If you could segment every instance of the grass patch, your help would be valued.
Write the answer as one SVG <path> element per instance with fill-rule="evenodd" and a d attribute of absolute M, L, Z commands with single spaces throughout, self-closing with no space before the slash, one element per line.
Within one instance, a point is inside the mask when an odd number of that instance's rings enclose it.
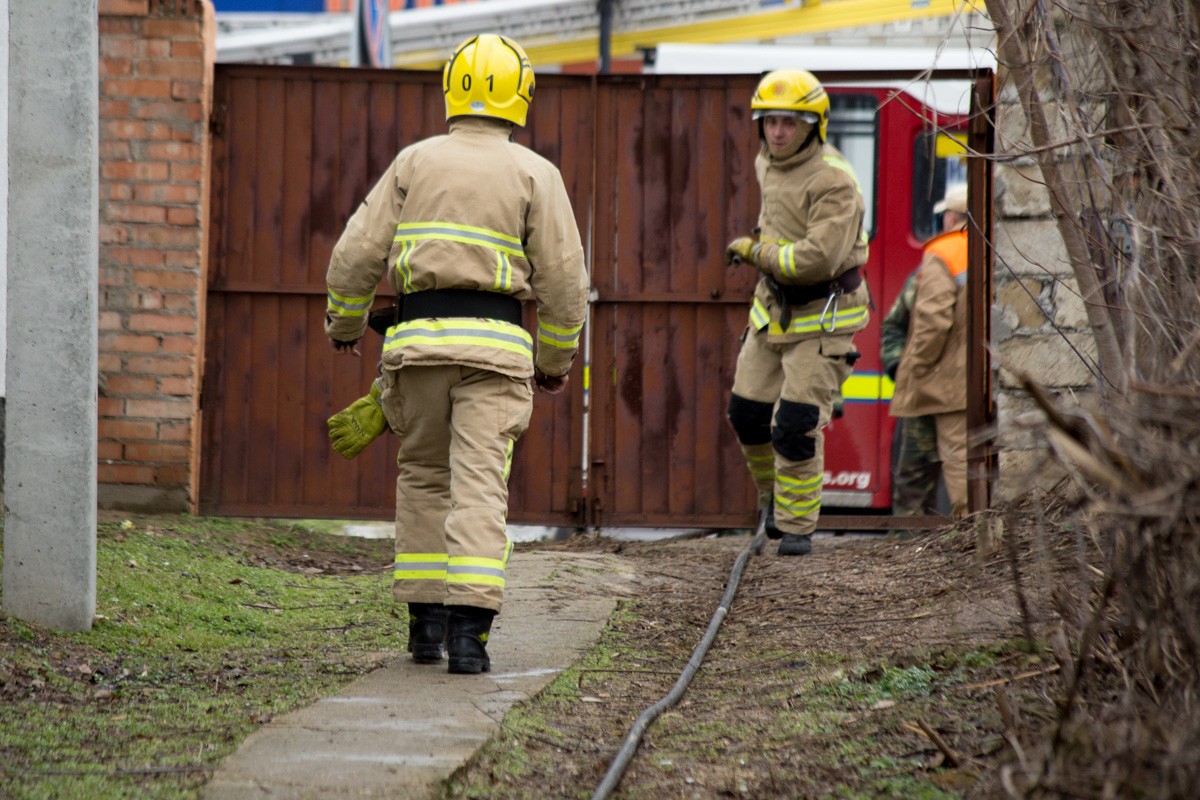
<path fill-rule="evenodd" d="M 206 519 L 187 516 L 154 523 L 126 521 L 100 524 L 97 545 L 97 618 L 90 633 L 59 634 L 0 615 L 0 775 L 5 797 L 34 799 L 71 797 L 112 798 L 149 795 L 165 798 L 192 798 L 217 765 L 256 727 L 284 712 L 312 703 L 401 652 L 403 630 L 387 579 L 378 573 L 388 562 L 391 545 L 324 536 L 283 523 Z"/>

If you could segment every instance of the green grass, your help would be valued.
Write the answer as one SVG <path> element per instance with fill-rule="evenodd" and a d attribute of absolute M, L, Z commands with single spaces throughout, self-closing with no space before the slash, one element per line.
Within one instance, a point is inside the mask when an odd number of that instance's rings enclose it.
<path fill-rule="evenodd" d="M 387 578 L 379 573 L 348 576 L 312 574 L 255 566 L 272 548 L 282 558 L 300 556 L 313 545 L 349 555 L 362 545 L 274 524 L 181 517 L 166 530 L 117 523 L 100 525 L 97 549 L 97 619 L 91 632 L 59 635 L 0 615 L 0 780 L 5 798 L 194 798 L 198 785 L 254 728 L 274 716 L 308 704 L 399 653 L 403 640 Z M 248 543 L 260 557 L 250 557 Z"/>

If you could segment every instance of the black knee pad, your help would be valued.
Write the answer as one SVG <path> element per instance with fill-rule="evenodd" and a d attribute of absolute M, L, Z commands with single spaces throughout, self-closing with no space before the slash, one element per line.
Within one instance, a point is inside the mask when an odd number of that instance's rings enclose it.
<path fill-rule="evenodd" d="M 815 457 L 816 439 L 812 434 L 818 426 L 820 410 L 817 405 L 781 400 L 771 431 L 771 438 L 774 449 L 777 453 L 792 461 L 805 461 Z"/>
<path fill-rule="evenodd" d="M 755 445 L 766 444 L 772 441 L 771 424 L 771 416 L 774 404 L 755 401 L 732 394 L 728 406 L 727 415 L 740 443 L 744 445 Z"/>

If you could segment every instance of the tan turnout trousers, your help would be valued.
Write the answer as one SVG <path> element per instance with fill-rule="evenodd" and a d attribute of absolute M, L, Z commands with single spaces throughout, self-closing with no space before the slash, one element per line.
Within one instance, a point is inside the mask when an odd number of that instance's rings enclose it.
<path fill-rule="evenodd" d="M 761 499 L 774 496 L 776 526 L 784 533 L 805 535 L 814 533 L 819 516 L 824 473 L 824 427 L 830 422 L 835 397 L 852 370 L 844 356 L 854 350 L 851 334 L 826 334 L 792 343 L 769 344 L 766 332 L 750 329 L 739 353 L 732 392 L 740 397 L 764 403 L 775 403 L 771 429 L 781 400 L 814 405 L 820 410 L 816 429 L 809 434 L 815 441 L 815 457 L 802 461 L 793 461 L 775 451 L 771 443 L 741 447 Z"/>
<path fill-rule="evenodd" d="M 532 410 L 532 389 L 528 379 L 516 378 L 488 370 L 458 365 L 437 365 L 384 369 L 380 402 L 391 428 L 400 438 L 396 500 L 396 548 L 393 595 L 398 602 L 464 605 L 501 611 L 506 567 L 511 545 L 506 532 L 509 474 L 514 443 L 528 427 Z"/>
<path fill-rule="evenodd" d="M 968 514 L 967 479 L 967 411 L 954 411 L 933 415 L 936 427 L 936 443 L 939 457 L 942 462 L 942 472 L 954 518 L 960 518 Z"/>

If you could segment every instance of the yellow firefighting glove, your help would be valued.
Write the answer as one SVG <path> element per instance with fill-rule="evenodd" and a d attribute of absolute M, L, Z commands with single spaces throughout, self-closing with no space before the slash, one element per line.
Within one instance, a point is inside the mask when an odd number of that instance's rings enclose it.
<path fill-rule="evenodd" d="M 751 237 L 739 237 L 731 242 L 726 249 L 726 263 L 732 265 L 743 262 L 758 266 L 757 261 L 759 246 Z"/>
<path fill-rule="evenodd" d="M 384 431 L 387 425 L 379 400 L 381 389 L 378 381 L 374 381 L 368 395 L 357 400 L 348 407 L 328 419 L 329 437 L 334 450 L 347 459 L 352 459 Z"/>

